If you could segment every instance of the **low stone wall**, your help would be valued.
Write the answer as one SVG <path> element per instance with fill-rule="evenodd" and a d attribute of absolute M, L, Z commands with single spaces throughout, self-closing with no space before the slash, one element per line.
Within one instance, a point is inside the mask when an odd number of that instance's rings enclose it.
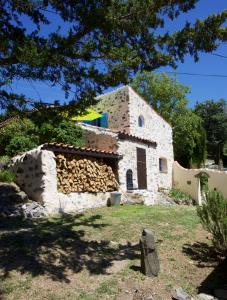
<path fill-rule="evenodd" d="M 188 193 L 193 199 L 197 201 L 198 204 L 201 204 L 201 192 L 199 174 L 202 173 L 206 173 L 208 176 L 208 186 L 210 190 L 216 190 L 221 192 L 226 199 L 227 197 L 227 172 L 223 171 L 207 169 L 186 169 L 180 166 L 178 162 L 174 162 L 173 169 L 173 186 L 179 189 L 184 192 Z"/>
<path fill-rule="evenodd" d="M 42 150 L 41 147 L 30 151 L 20 156 L 16 156 L 13 160 L 12 170 L 17 174 L 17 182 L 21 189 L 26 192 L 29 198 L 44 205 L 49 214 L 58 213 L 66 213 L 79 212 L 89 208 L 99 207 L 107 205 L 107 201 L 111 194 L 107 192 L 103 193 L 74 193 L 64 194 L 58 191 L 57 186 L 57 176 L 56 159 L 55 155 L 52 151 Z"/>
<path fill-rule="evenodd" d="M 25 154 L 14 157 L 13 160 L 12 170 L 17 176 L 17 183 L 23 191 L 25 191 L 29 198 L 35 201 L 42 203 L 56 193 L 57 189 L 56 174 L 56 165 L 55 156 L 53 152 L 45 150 L 40 150 L 40 146 L 39 148 L 26 152 Z"/>
<path fill-rule="evenodd" d="M 108 192 L 104 193 L 72 193 L 68 194 L 58 193 L 56 198 L 54 202 L 50 203 L 50 202 L 46 203 L 46 207 L 49 212 L 54 213 L 65 213 L 81 212 L 87 209 L 101 207 L 106 206 L 109 198 L 110 198 L 110 194 L 111 193 Z"/>

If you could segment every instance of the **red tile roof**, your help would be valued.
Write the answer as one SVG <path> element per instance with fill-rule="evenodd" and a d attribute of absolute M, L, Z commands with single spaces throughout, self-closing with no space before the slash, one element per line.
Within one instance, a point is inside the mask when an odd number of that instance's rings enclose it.
<path fill-rule="evenodd" d="M 78 154 L 83 155 L 88 155 L 93 156 L 118 158 L 121 156 L 120 155 L 113 151 L 108 151 L 97 149 L 82 147 L 78 147 L 73 145 L 61 143 L 53 142 L 52 143 L 48 143 L 43 145 L 42 148 L 44 150 L 50 150 L 54 152 L 65 152 Z"/>
<path fill-rule="evenodd" d="M 144 143 L 152 146 L 155 147 L 157 146 L 157 143 L 151 140 L 150 140 L 143 138 L 133 135 L 130 134 L 124 131 L 117 131 L 118 135 L 119 138 L 122 139 L 127 139 L 132 141 Z"/>

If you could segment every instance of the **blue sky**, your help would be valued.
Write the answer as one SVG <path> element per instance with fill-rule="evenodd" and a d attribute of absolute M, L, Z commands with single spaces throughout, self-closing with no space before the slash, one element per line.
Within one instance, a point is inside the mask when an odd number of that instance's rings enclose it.
<path fill-rule="evenodd" d="M 191 93 L 188 94 L 189 106 L 193 107 L 197 100 L 200 102 L 208 99 L 212 99 L 217 100 L 221 98 L 227 99 L 227 78 L 195 76 L 177 75 L 176 76 L 179 81 L 190 87 Z M 223 58 L 207 54 L 201 53 L 199 62 L 195 63 L 192 57 L 189 56 L 185 57 L 185 62 L 179 65 L 176 72 L 199 73 L 204 74 L 210 74 L 227 75 L 227 58 Z M 188 13 L 180 15 L 176 21 L 172 22 L 168 22 L 167 27 L 171 33 L 181 28 L 187 20 L 188 21 L 193 23 L 196 19 L 196 18 L 203 19 L 211 14 L 220 12 L 227 8 L 227 0 L 200 0 L 196 6 L 196 8 Z M 23 93 L 29 97 L 38 99 L 47 102 L 52 102 L 55 100 L 65 101 L 64 93 L 57 87 L 51 87 L 48 83 L 21 81 L 21 80 L 14 83 L 11 87 L 14 91 Z M 221 45 L 214 53 L 220 54 L 227 57 L 227 43 Z M 158 69 L 158 71 L 175 71 L 168 67 Z M 28 19 L 24 19 L 24 21 L 28 27 L 31 25 Z M 114 88 L 110 88 L 108 91 L 112 90 Z"/>

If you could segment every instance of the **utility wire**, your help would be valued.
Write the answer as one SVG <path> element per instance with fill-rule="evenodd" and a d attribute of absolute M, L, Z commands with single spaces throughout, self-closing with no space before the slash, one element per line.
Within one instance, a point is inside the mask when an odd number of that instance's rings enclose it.
<path fill-rule="evenodd" d="M 211 77 L 226 78 L 227 78 L 227 75 L 217 74 L 210 74 L 194 73 L 182 72 L 166 71 L 155 71 L 158 72 L 162 72 L 171 74 L 182 75 L 196 76 Z"/>
<path fill-rule="evenodd" d="M 222 55 L 220 54 L 210 53 L 211 55 L 216 56 L 227 59 L 227 56 Z"/>

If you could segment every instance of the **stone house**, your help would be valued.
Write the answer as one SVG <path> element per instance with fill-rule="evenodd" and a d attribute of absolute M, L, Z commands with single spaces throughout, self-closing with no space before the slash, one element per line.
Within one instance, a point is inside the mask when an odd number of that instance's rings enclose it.
<path fill-rule="evenodd" d="M 86 133 L 86 146 L 109 151 L 115 151 L 123 157 L 118 164 L 118 177 L 120 186 L 123 191 L 131 190 L 149 193 L 150 201 L 153 201 L 155 194 L 159 188 L 172 188 L 172 182 L 173 151 L 172 138 L 172 128 L 156 111 L 129 86 L 125 86 L 114 91 L 98 97 L 98 102 L 95 108 L 97 112 L 105 112 L 107 116 L 108 129 L 85 124 L 81 124 Z"/>
<path fill-rule="evenodd" d="M 85 148 L 81 148 L 55 143 L 42 145 L 42 146 L 14 159 L 14 170 L 18 175 L 18 183 L 27 192 L 29 196 L 37 201 L 44 203 L 50 212 L 63 211 L 67 212 L 76 211 L 91 207 L 105 205 L 111 191 L 118 190 L 126 197 L 137 195 L 142 197 L 145 204 L 150 205 L 155 203 L 158 189 L 172 187 L 173 150 L 172 139 L 172 127 L 156 112 L 129 86 L 125 86 L 112 92 L 99 96 L 98 101 L 94 108 L 99 113 L 105 115 L 105 122 L 96 119 L 94 123 L 82 122 L 77 123 L 84 129 L 86 143 Z M 92 174 L 88 175 L 89 165 L 94 173 L 101 168 L 110 167 L 115 175 L 117 185 L 112 185 L 108 188 L 109 180 L 106 174 L 100 177 L 101 183 L 92 178 Z M 80 186 L 76 178 L 67 177 L 67 183 L 62 179 L 59 172 L 66 174 L 74 172 L 78 178 L 82 175 L 83 181 Z M 73 171 L 73 166 L 77 166 L 81 164 L 83 170 Z M 59 157 L 63 157 L 63 163 L 59 167 Z M 61 184 L 65 185 L 63 190 Z"/>

